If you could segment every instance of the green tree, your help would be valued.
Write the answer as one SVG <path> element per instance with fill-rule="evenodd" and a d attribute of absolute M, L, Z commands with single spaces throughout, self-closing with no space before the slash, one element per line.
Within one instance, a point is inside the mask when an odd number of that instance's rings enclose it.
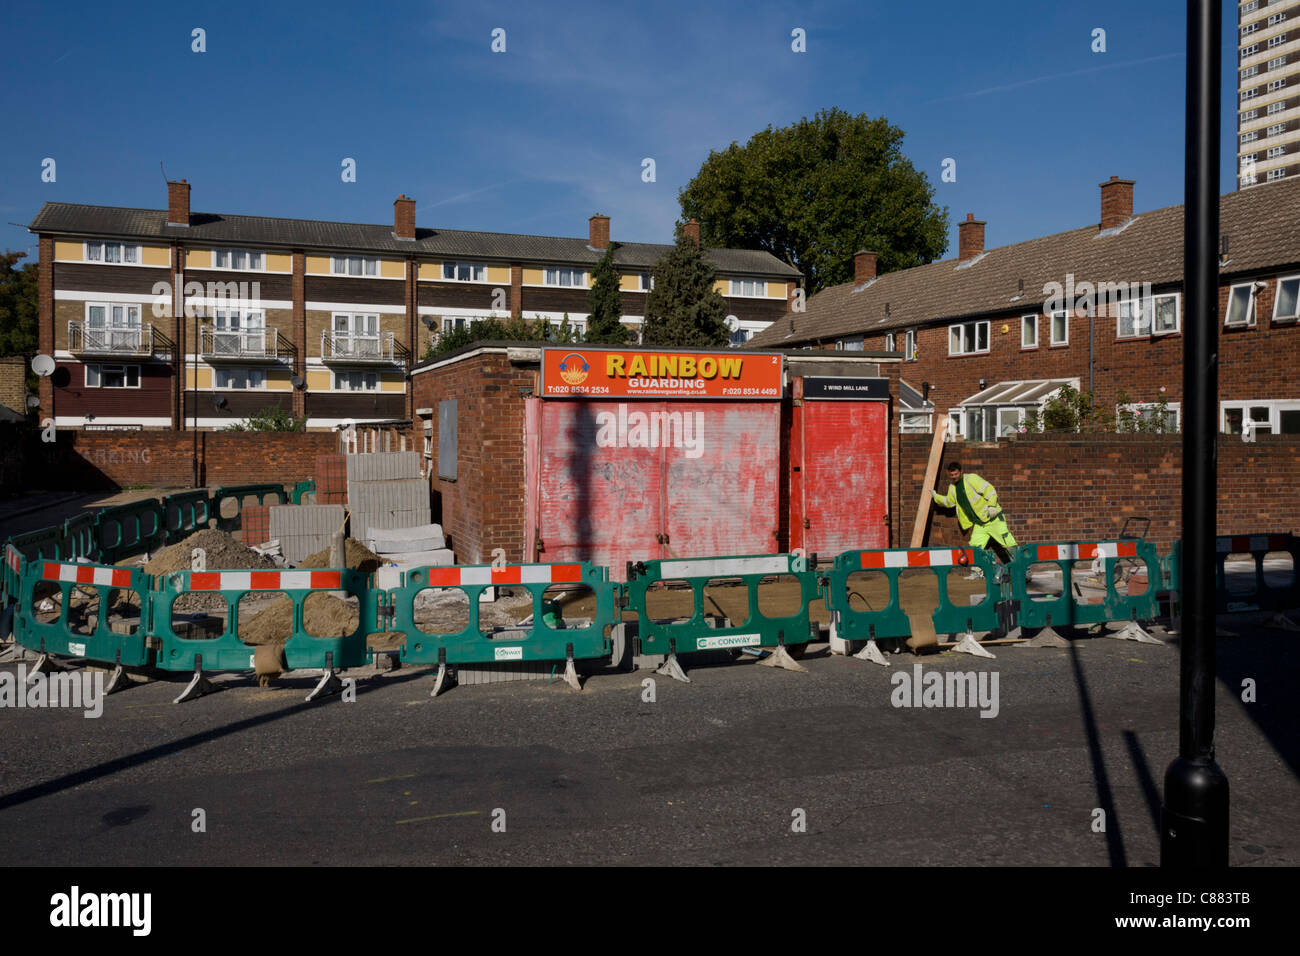
<path fill-rule="evenodd" d="M 231 424 L 226 430 L 241 432 L 260 432 L 277 431 L 300 432 L 305 431 L 306 417 L 294 417 L 289 411 L 280 406 L 270 405 L 250 414 L 244 421 Z"/>
<path fill-rule="evenodd" d="M 730 334 L 725 322 L 726 302 L 715 289 L 716 272 L 692 239 L 686 236 L 678 225 L 675 246 L 655 264 L 653 286 L 647 297 L 642 339 L 645 345 L 688 347 L 722 347 L 728 345 Z"/>
<path fill-rule="evenodd" d="M 622 325 L 621 296 L 618 277 L 614 265 L 614 247 L 611 243 L 592 271 L 592 283 L 589 293 L 589 314 L 585 341 L 604 344 L 621 345 L 627 341 L 628 329 Z"/>
<path fill-rule="evenodd" d="M 939 258 L 947 247 L 948 213 L 933 202 L 934 191 L 927 178 L 902 153 L 903 130 L 886 122 L 832 108 L 785 128 L 760 130 L 743 147 L 734 142 L 723 151 L 711 151 L 696 175 L 678 194 L 683 216 L 700 220 L 702 241 L 708 246 L 765 250 L 803 272 L 808 295 L 852 278 L 852 254 L 864 248 L 878 252 L 881 273 L 924 264 Z"/>
<path fill-rule="evenodd" d="M 38 279 L 39 263 L 28 262 L 17 268 L 18 261 L 26 257 L 26 252 L 8 251 L 0 255 L 0 356 L 33 354 L 38 348 Z"/>

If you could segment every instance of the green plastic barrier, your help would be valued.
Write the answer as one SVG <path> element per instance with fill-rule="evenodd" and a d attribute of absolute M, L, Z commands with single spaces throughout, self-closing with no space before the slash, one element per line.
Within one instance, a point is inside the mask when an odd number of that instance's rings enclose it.
<path fill-rule="evenodd" d="M 221 486 L 214 490 L 211 497 L 212 516 L 217 519 L 217 526 L 220 530 L 229 531 L 239 528 L 244 498 L 249 497 L 256 497 L 258 504 L 264 504 L 267 496 L 275 496 L 277 504 L 287 504 L 288 497 L 283 486 L 271 483 L 237 486 Z M 236 512 L 230 516 L 222 516 L 222 503 L 227 499 L 233 499 L 236 503 Z"/>
<path fill-rule="evenodd" d="M 584 562 L 580 564 L 535 564 L 412 569 L 403 573 L 401 586 L 388 592 L 393 621 L 391 628 L 407 634 L 400 659 L 415 664 L 464 664 L 503 661 L 556 661 L 610 657 L 612 646 L 606 630 L 619 622 L 620 614 L 616 599 L 616 585 L 609 580 L 608 569 Z M 468 623 L 456 633 L 429 633 L 416 624 L 414 603 L 419 593 L 427 588 L 457 588 L 464 592 L 468 600 Z M 532 595 L 532 621 L 517 627 L 482 630 L 480 619 L 480 596 L 487 587 L 521 586 Z M 566 585 L 588 587 L 595 596 L 595 610 L 588 625 L 575 628 L 564 621 L 557 602 L 542 599 L 547 590 Z"/>
<path fill-rule="evenodd" d="M 1155 545 L 1140 538 L 1105 542 L 1076 542 L 1057 544 L 1029 544 L 1014 548 L 1009 581 L 1015 598 L 1019 603 L 1017 619 L 1020 626 L 1033 628 L 1151 620 L 1159 615 L 1157 596 L 1164 574 Z M 1083 603 L 1078 600 L 1072 586 L 1072 569 L 1078 561 L 1092 562 L 1099 557 L 1104 561 L 1103 578 L 1106 593 L 1098 603 Z M 1035 564 L 1055 564 L 1061 569 L 1063 586 L 1059 595 L 1030 595 L 1026 578 L 1030 569 Z M 1139 560 L 1146 566 L 1147 586 L 1141 594 L 1133 595 L 1120 594 L 1116 587 L 1114 568 L 1120 560 Z"/>
<path fill-rule="evenodd" d="M 64 552 L 63 530 L 55 525 L 10 537 L 9 542 L 28 560 L 39 558 L 59 559 L 66 556 Z"/>
<path fill-rule="evenodd" d="M 100 558 L 98 526 L 98 512 L 86 512 L 66 520 L 63 525 L 61 557 L 71 561 L 85 558 L 93 561 Z"/>
<path fill-rule="evenodd" d="M 850 641 L 863 641 L 875 639 L 902 639 L 912 635 L 911 625 L 901 605 L 899 579 L 905 569 L 929 569 L 937 576 L 939 605 L 930 615 L 936 635 L 972 632 L 990 632 L 1002 626 L 998 609 L 1003 596 L 998 565 L 986 549 L 939 548 L 935 549 L 884 549 L 844 552 L 836 557 L 825 587 L 825 602 L 832 615 L 831 636 Z M 948 577 L 954 568 L 973 567 L 983 571 L 985 594 L 981 603 L 965 606 L 953 604 L 948 592 Z M 885 575 L 889 586 L 889 601 L 882 607 L 873 609 L 850 597 L 850 575 L 864 571 L 879 571 Z"/>
<path fill-rule="evenodd" d="M 18 599 L 20 613 L 15 616 L 14 634 L 19 645 L 37 652 L 131 666 L 145 665 L 147 654 L 145 628 L 151 595 L 149 576 L 140 570 L 99 565 L 39 559 L 25 562 L 22 567 Z M 130 589 L 138 594 L 138 614 L 125 616 L 136 620 L 132 633 L 115 633 L 107 611 L 119 591 Z M 58 614 L 54 620 L 42 622 L 38 618 L 47 616 L 34 606 L 47 598 L 35 596 L 41 585 Z M 92 626 L 87 608 L 90 591 L 99 598 Z M 74 630 L 73 623 L 78 617 L 81 626 Z M 59 591 L 58 601 L 54 601 L 53 590 Z"/>
<path fill-rule="evenodd" d="M 379 592 L 369 587 L 369 575 L 346 569 L 313 570 L 217 571 L 182 571 L 158 577 L 152 603 L 152 634 L 161 640 L 156 666 L 167 671 L 196 671 L 196 657 L 201 655 L 202 671 L 252 670 L 254 648 L 239 639 L 239 601 L 244 595 L 259 592 L 283 592 L 292 602 L 292 631 L 283 648 L 289 669 L 362 666 L 368 659 L 366 635 L 378 629 L 376 624 Z M 352 634 L 318 638 L 307 633 L 303 625 L 303 603 L 309 595 L 341 590 L 359 599 L 359 621 Z M 227 609 L 223 626 L 210 637 L 196 638 L 175 632 L 172 608 L 178 598 L 190 593 L 223 596 Z"/>
<path fill-rule="evenodd" d="M 8 541 L 5 546 L 3 567 L 0 571 L 0 607 L 7 607 L 10 602 L 16 601 L 20 591 L 20 586 L 22 569 L 25 562 L 21 552 Z"/>
<path fill-rule="evenodd" d="M 106 508 L 100 511 L 96 520 L 100 558 L 104 563 L 113 564 L 124 558 L 145 551 L 151 551 L 161 547 L 165 540 L 163 521 L 163 508 L 158 499 L 149 498 Z"/>
<path fill-rule="evenodd" d="M 808 561 L 802 556 L 785 554 L 701 558 L 667 559 L 629 563 L 626 588 L 630 607 L 638 614 L 638 636 L 642 654 L 686 653 L 711 649 L 806 644 L 812 635 L 809 605 L 819 597 L 817 573 L 807 568 Z M 709 627 L 704 590 L 711 580 L 739 581 L 746 589 L 746 618 L 718 628 Z M 685 581 L 693 595 L 692 616 L 683 620 L 654 620 L 647 611 L 647 591 L 666 581 Z M 773 576 L 794 577 L 799 585 L 800 605 L 792 614 L 781 616 L 765 615 L 759 607 L 758 585 Z"/>
<path fill-rule="evenodd" d="M 1300 539 L 1289 533 L 1222 536 L 1216 537 L 1216 610 L 1221 613 L 1251 610 L 1265 610 L 1282 611 L 1300 607 L 1300 580 L 1295 572 L 1300 568 Z M 1253 588 L 1248 591 L 1233 592 L 1228 589 L 1225 562 L 1232 554 L 1249 554 L 1254 561 Z M 1289 580 L 1280 586 L 1267 582 L 1264 560 L 1268 553 L 1288 552 L 1292 562 Z"/>
<path fill-rule="evenodd" d="M 169 545 L 184 539 L 197 531 L 206 529 L 214 513 L 213 503 L 204 489 L 197 489 L 166 496 L 163 500 L 165 542 Z"/>
<path fill-rule="evenodd" d="M 302 500 L 305 495 L 310 494 L 314 495 L 316 489 L 314 479 L 307 479 L 297 483 L 292 490 L 290 497 L 293 504 L 298 505 L 302 504 Z"/>

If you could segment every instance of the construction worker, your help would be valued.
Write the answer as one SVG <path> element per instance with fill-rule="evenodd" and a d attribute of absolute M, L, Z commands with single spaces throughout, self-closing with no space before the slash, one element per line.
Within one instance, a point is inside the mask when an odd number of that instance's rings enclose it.
<path fill-rule="evenodd" d="M 960 527 L 964 532 L 974 528 L 969 541 L 972 548 L 990 548 L 1003 564 L 1010 561 L 1010 551 L 1017 543 L 1007 525 L 993 485 L 976 474 L 963 474 L 961 462 L 952 462 L 946 467 L 951 484 L 946 495 L 941 496 L 937 491 L 931 493 L 936 504 L 956 509 Z"/>

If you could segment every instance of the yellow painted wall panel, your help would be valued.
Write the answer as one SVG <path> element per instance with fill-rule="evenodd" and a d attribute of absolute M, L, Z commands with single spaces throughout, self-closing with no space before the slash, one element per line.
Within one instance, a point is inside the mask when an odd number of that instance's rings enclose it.
<path fill-rule="evenodd" d="M 535 268 L 530 268 L 526 267 L 522 269 L 522 284 L 542 285 L 544 279 L 543 270 Z"/>
<path fill-rule="evenodd" d="M 309 255 L 305 257 L 305 270 L 307 274 L 330 275 L 330 257 Z"/>
<path fill-rule="evenodd" d="M 165 246 L 143 246 L 141 250 L 141 260 L 144 265 L 159 267 L 168 267 L 170 264 L 170 249 Z"/>
<path fill-rule="evenodd" d="M 306 374 L 307 389 L 315 391 L 328 391 L 331 387 L 332 381 L 331 372 L 327 369 L 309 369 Z"/>
<path fill-rule="evenodd" d="M 213 369 L 206 367 L 201 367 L 197 369 L 198 375 L 198 389 L 210 389 L 213 385 Z M 185 388 L 195 388 L 194 382 L 195 370 L 192 365 L 187 365 L 185 372 Z"/>
<path fill-rule="evenodd" d="M 55 240 L 55 258 L 59 260 L 67 260 L 84 261 L 84 244 L 79 241 L 69 241 Z"/>
<path fill-rule="evenodd" d="M 783 282 L 768 281 L 767 286 L 767 297 L 772 298 L 783 299 L 787 297 L 787 284 Z"/>
<path fill-rule="evenodd" d="M 440 262 L 423 262 L 419 264 L 418 278 L 423 281 L 436 281 L 441 280 L 442 274 L 442 267 Z"/>
<path fill-rule="evenodd" d="M 269 253 L 265 255 L 265 266 L 267 271 L 274 272 L 291 272 L 292 268 L 292 255 Z"/>
<path fill-rule="evenodd" d="M 403 393 L 405 384 L 404 377 L 400 375 L 391 375 L 381 374 L 379 383 L 381 392 L 398 393 Z"/>
<path fill-rule="evenodd" d="M 487 277 L 489 282 L 507 284 L 510 282 L 510 267 L 491 265 L 487 267 Z"/>
<path fill-rule="evenodd" d="M 640 291 L 640 282 L 639 275 L 635 274 L 619 276 L 619 287 L 621 291 L 635 292 Z"/>
<path fill-rule="evenodd" d="M 292 386 L 290 379 L 291 373 L 289 369 L 269 369 L 266 374 L 266 386 L 269 390 L 282 391 L 287 391 L 291 390 Z"/>
<path fill-rule="evenodd" d="M 715 281 L 714 289 L 720 294 L 726 296 L 730 294 L 730 280 L 726 279 L 719 279 Z"/>
<path fill-rule="evenodd" d="M 186 252 L 186 266 L 196 268 L 210 268 L 212 264 L 212 251 L 208 249 L 188 249 Z"/>
<path fill-rule="evenodd" d="M 399 260 L 392 260 L 384 259 L 380 261 L 380 273 L 381 277 L 390 278 L 404 278 L 405 274 L 405 263 Z"/>

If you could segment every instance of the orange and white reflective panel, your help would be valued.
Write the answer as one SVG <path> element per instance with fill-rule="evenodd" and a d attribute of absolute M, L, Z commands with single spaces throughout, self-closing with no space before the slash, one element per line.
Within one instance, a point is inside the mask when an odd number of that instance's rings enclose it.
<path fill-rule="evenodd" d="M 918 567 L 945 567 L 957 565 L 971 565 L 974 560 L 973 551 L 969 549 L 939 549 L 864 551 L 860 553 L 860 564 L 863 569 Z"/>
<path fill-rule="evenodd" d="M 229 571 L 191 572 L 189 576 L 189 588 L 193 591 L 303 590 L 308 589 L 342 589 L 341 572 L 337 570 L 299 570 L 295 571 L 251 571 L 233 572 Z"/>
<path fill-rule="evenodd" d="M 45 580 L 124 588 L 131 586 L 131 569 L 84 564 L 44 562 L 41 577 Z"/>
<path fill-rule="evenodd" d="M 1129 541 L 1112 542 L 1084 543 L 1060 545 L 1038 545 L 1035 549 L 1036 560 L 1043 561 L 1070 560 L 1090 560 L 1098 557 L 1111 558 L 1137 557 L 1137 542 Z"/>
<path fill-rule="evenodd" d="M 573 583 L 582 581 L 581 564 L 528 564 L 522 565 L 430 568 L 428 572 L 428 585 L 435 587 L 476 586 L 495 586 L 523 584 Z"/>

